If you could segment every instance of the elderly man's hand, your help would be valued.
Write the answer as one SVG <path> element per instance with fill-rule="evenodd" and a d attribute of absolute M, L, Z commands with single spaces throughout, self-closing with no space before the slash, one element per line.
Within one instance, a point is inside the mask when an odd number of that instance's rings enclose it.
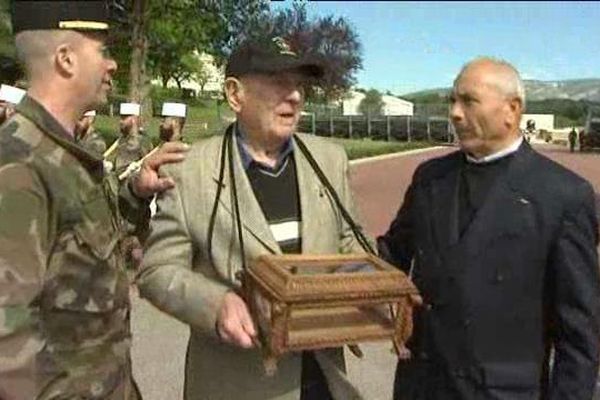
<path fill-rule="evenodd" d="M 216 327 L 219 337 L 225 342 L 244 348 L 251 348 L 255 345 L 257 333 L 248 309 L 243 299 L 233 292 L 227 292 L 224 297 L 217 319 Z"/>
<path fill-rule="evenodd" d="M 160 167 L 164 164 L 181 162 L 185 158 L 185 154 L 189 149 L 189 145 L 179 142 L 169 142 L 163 144 L 158 150 L 143 161 L 140 171 L 135 176 L 132 180 L 131 187 L 135 195 L 141 198 L 148 198 L 155 194 L 174 187 L 175 184 L 172 178 L 159 176 L 158 172 Z"/>

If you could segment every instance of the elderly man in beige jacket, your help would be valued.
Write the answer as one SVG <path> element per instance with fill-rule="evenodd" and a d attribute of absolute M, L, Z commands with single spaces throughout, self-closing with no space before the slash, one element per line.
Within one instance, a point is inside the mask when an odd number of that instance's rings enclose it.
<path fill-rule="evenodd" d="M 338 194 L 342 204 L 353 214 L 353 206 L 348 180 L 348 159 L 342 148 L 324 139 L 306 135 L 293 136 L 303 104 L 303 84 L 322 75 L 322 67 L 307 58 L 297 56 L 281 39 L 261 43 L 247 42 L 233 52 L 227 65 L 225 87 L 227 99 L 237 118 L 224 135 L 195 143 L 184 163 L 164 171 L 176 180 L 176 188 L 159 197 L 144 258 L 144 266 L 138 281 L 141 294 L 159 308 L 191 326 L 191 336 L 187 354 L 185 399 L 305 400 L 320 399 L 346 400 L 363 398 L 346 377 L 342 348 L 288 355 L 280 361 L 275 377 L 266 377 L 262 367 L 260 350 L 254 347 L 257 332 L 244 300 L 237 294 L 240 285 L 239 272 L 243 270 L 242 250 L 246 263 L 262 254 L 301 253 L 324 254 L 358 252 L 362 250 L 331 196 L 312 168 L 298 141 L 303 143 Z M 240 210 L 241 241 L 236 222 L 236 207 Z"/>

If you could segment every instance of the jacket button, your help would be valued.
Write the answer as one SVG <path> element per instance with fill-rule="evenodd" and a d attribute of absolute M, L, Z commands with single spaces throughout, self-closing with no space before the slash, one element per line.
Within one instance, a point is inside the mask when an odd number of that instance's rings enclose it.
<path fill-rule="evenodd" d="M 471 323 L 471 320 L 469 318 L 465 318 L 467 319 L 464 319 L 463 323 L 464 327 L 469 327 Z"/>

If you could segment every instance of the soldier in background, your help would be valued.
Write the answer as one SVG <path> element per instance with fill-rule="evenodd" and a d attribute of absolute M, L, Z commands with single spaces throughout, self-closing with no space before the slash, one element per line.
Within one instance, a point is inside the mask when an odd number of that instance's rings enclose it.
<path fill-rule="evenodd" d="M 145 162 L 139 174 L 116 193 L 114 175 L 106 175 L 101 160 L 76 144 L 74 138 L 75 124 L 83 112 L 106 102 L 117 65 L 109 55 L 105 43 L 108 27 L 107 7 L 104 1 L 17 1 L 13 2 L 12 24 L 17 52 L 26 70 L 30 85 L 28 93 L 16 107 L 16 113 L 0 129 L 0 313 L 0 398 L 4 400 L 47 400 L 51 399 L 130 400 L 139 398 L 131 373 L 130 348 L 131 344 L 129 282 L 119 248 L 124 220 L 116 210 L 123 210 L 130 221 L 147 208 L 147 198 L 174 185 L 172 180 L 159 178 L 157 171 L 162 164 L 182 160 L 185 145 L 170 142 Z"/>
<path fill-rule="evenodd" d="M 118 140 L 118 143 L 114 152 L 106 157 L 106 161 L 111 162 L 114 167 L 115 174 L 118 178 L 126 171 L 131 164 L 140 160 L 153 150 L 153 146 L 150 140 L 147 136 L 140 133 L 140 119 L 141 107 L 139 103 L 120 103 L 120 113 L 121 117 L 119 125 L 121 135 Z M 148 233 L 148 221 L 152 211 L 148 207 L 144 214 L 137 220 L 127 224 L 125 229 L 128 234 L 121 243 L 121 248 L 126 260 L 126 266 L 132 273 L 139 268 L 142 258 L 143 243 Z"/>
<path fill-rule="evenodd" d="M 586 135 L 584 129 L 581 129 L 579 133 L 579 148 L 580 152 L 581 152 L 585 151 L 585 137 Z"/>
<path fill-rule="evenodd" d="M 159 135 L 162 141 L 166 142 L 173 141 L 183 141 L 183 129 L 185 124 L 187 107 L 182 103 L 177 103 L 165 102 L 162 107 L 161 115 L 163 118 L 159 130 Z"/>
<path fill-rule="evenodd" d="M 3 123 L 14 114 L 14 108 L 21 100 L 24 96 L 26 92 L 19 88 L 13 86 L 2 84 L 0 87 L 0 125 Z"/>
<path fill-rule="evenodd" d="M 573 127 L 568 136 L 570 151 L 570 152 L 574 152 L 575 147 L 577 140 L 577 132 L 575 128 L 576 127 Z"/>
<path fill-rule="evenodd" d="M 113 163 L 116 174 L 118 175 L 125 171 L 130 164 L 141 159 L 152 150 L 153 146 L 149 138 L 140 133 L 140 104 L 136 103 L 121 103 L 120 108 L 120 113 L 121 117 L 119 125 L 120 131 L 120 135 L 118 139 L 118 143 L 114 151 L 105 158 Z"/>
<path fill-rule="evenodd" d="M 75 138 L 78 143 L 95 154 L 101 157 L 106 150 L 107 146 L 104 140 L 94 128 L 94 122 L 96 115 L 96 110 L 90 110 L 85 112 L 81 118 L 77 121 L 75 129 Z"/>

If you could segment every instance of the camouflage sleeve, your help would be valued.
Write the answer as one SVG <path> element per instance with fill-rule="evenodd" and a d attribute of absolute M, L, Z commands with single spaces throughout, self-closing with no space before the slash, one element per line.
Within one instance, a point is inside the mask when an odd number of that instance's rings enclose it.
<path fill-rule="evenodd" d="M 147 234 L 150 217 L 150 199 L 143 199 L 136 197 L 130 187 L 130 183 L 131 179 L 135 179 L 135 173 L 125 181 L 119 188 L 119 207 L 122 217 L 126 220 L 127 224 L 126 231 L 137 236 L 140 235 L 140 239 L 143 243 Z"/>
<path fill-rule="evenodd" d="M 92 150 L 98 154 L 101 155 L 107 150 L 107 146 L 104 140 L 98 135 L 92 143 L 91 146 Z"/>
<path fill-rule="evenodd" d="M 142 142 L 141 145 L 142 155 L 144 156 L 150 152 L 154 147 L 152 143 L 152 140 L 147 136 L 143 136 Z"/>
<path fill-rule="evenodd" d="M 12 399 L 34 398 L 37 390 L 34 379 L 23 379 L 35 371 L 36 354 L 41 350 L 43 343 L 36 334 L 36 318 L 35 301 L 41 290 L 46 267 L 49 243 L 49 221 L 48 200 L 44 187 L 37 174 L 28 166 L 21 164 L 8 164 L 0 167 L 0 236 L 0 397 Z"/>

